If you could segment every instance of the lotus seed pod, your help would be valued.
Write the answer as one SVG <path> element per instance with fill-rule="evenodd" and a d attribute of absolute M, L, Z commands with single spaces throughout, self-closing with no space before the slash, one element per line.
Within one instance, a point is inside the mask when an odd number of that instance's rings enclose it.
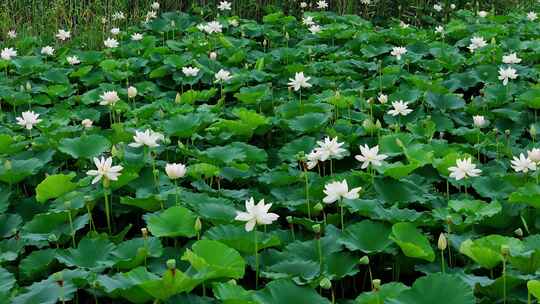
<path fill-rule="evenodd" d="M 57 238 L 56 234 L 52 233 L 53 234 L 49 234 L 48 239 L 49 242 L 57 242 L 58 238 Z"/>
<path fill-rule="evenodd" d="M 446 218 L 446 223 L 449 225 L 453 223 L 452 218 L 450 215 L 447 215 Z"/>
<path fill-rule="evenodd" d="M 521 228 L 517 228 L 519 229 L 514 230 L 514 233 L 517 235 L 515 236 L 522 237 L 523 237 L 523 230 Z"/>
<path fill-rule="evenodd" d="M 366 255 L 367 256 L 363 256 L 361 259 L 360 257 L 359 264 L 364 265 L 368 265 L 370 261 L 368 256 Z"/>
<path fill-rule="evenodd" d="M 54 273 L 52 276 L 53 280 L 57 282 L 59 282 L 63 281 L 63 275 L 62 271 L 61 271 Z"/>
<path fill-rule="evenodd" d="M 510 132 L 512 132 L 508 129 L 505 130 L 505 135 L 508 135 L 506 136 L 510 135 Z"/>
<path fill-rule="evenodd" d="M 446 250 L 447 246 L 447 240 L 444 233 L 440 233 L 438 240 L 438 249 L 442 251 Z"/>
<path fill-rule="evenodd" d="M 510 247 L 507 245 L 501 245 L 500 251 L 501 249 L 501 254 L 504 256 L 508 256 L 510 252 Z"/>
<path fill-rule="evenodd" d="M 72 206 L 71 201 L 65 201 L 64 203 L 64 207 L 69 210 L 69 208 L 70 210 Z"/>
<path fill-rule="evenodd" d="M 170 259 L 166 261 L 166 265 L 169 270 L 173 270 L 176 269 L 176 260 L 174 259 Z"/>
<path fill-rule="evenodd" d="M 331 281 L 327 278 L 326 277 L 324 278 L 319 282 L 319 286 L 324 289 L 329 289 L 333 286 L 332 285 Z"/>
<path fill-rule="evenodd" d="M 381 284 L 381 280 L 379 279 L 375 279 L 372 281 L 373 289 L 374 291 L 378 291 L 380 288 Z"/>
<path fill-rule="evenodd" d="M 320 224 L 316 224 L 312 226 L 313 231 L 318 234 L 321 232 L 321 226 Z"/>
<path fill-rule="evenodd" d="M 293 223 L 293 217 L 291 216 L 287 216 L 286 219 L 289 224 Z"/>

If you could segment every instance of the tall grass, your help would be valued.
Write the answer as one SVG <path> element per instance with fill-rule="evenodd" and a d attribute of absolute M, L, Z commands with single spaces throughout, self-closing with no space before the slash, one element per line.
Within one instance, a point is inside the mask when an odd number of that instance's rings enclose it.
<path fill-rule="evenodd" d="M 111 28 L 111 21 L 110 16 L 117 11 L 124 12 L 128 20 L 122 21 L 129 25 L 141 20 L 149 9 L 151 4 L 155 0 L 2 0 L 0 6 L 0 36 L 4 36 L 9 29 L 16 29 L 19 34 L 37 36 L 44 41 L 53 40 L 55 32 L 60 28 L 67 28 L 76 33 L 75 37 L 81 37 L 80 33 L 84 34 L 82 40 L 78 41 L 82 46 L 92 47 L 101 40 L 104 30 Z M 480 9 L 502 14 L 506 13 L 512 10 L 528 10 L 537 0 L 371 0 L 371 4 L 367 7 L 358 0 L 328 0 L 331 9 L 341 14 L 359 14 L 368 19 L 383 20 L 390 18 L 397 18 L 413 24 L 421 24 L 423 16 L 430 16 L 434 3 L 442 3 L 448 6 L 452 3 L 456 4 L 458 8 Z M 285 13 L 297 15 L 301 13 L 299 6 L 300 2 L 305 1 L 314 7 L 317 0 L 231 0 L 233 4 L 233 14 L 246 18 L 259 18 L 265 14 L 282 9 Z M 195 9 L 214 10 L 219 0 L 160 0 L 161 10 L 178 10 L 187 11 Z M 106 18 L 107 24 L 102 24 L 102 18 Z"/>

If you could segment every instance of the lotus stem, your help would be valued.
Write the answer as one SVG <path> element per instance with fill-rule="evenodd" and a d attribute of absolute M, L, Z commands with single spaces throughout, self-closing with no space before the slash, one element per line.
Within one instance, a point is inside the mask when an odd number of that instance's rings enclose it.
<path fill-rule="evenodd" d="M 111 224 L 111 218 L 109 202 L 107 191 L 108 186 L 107 185 L 108 182 L 105 178 L 103 181 L 103 192 L 105 205 L 105 209 L 107 225 L 109 233 L 110 234 L 112 233 Z"/>
<path fill-rule="evenodd" d="M 259 265 L 258 248 L 257 229 L 255 224 L 254 232 L 254 236 L 255 250 L 254 255 L 255 253 L 255 288 L 258 289 L 259 270 Z"/>
<path fill-rule="evenodd" d="M 443 274 L 445 274 L 445 270 L 444 261 L 445 263 L 444 256 L 444 250 L 440 250 L 441 256 L 441 270 Z"/>
<path fill-rule="evenodd" d="M 309 196 L 309 184 L 307 172 L 306 168 L 304 167 L 305 186 L 306 197 L 307 209 L 308 217 L 311 221 L 311 210 Z"/>
<path fill-rule="evenodd" d="M 70 226 L 72 242 L 74 248 L 76 247 L 75 236 L 75 231 L 73 225 L 73 221 L 72 217 L 71 212 L 72 211 L 68 210 L 68 215 Z"/>
<path fill-rule="evenodd" d="M 506 292 L 507 294 L 506 285 L 506 257 L 503 257 L 503 268 L 502 272 L 503 278 L 503 304 L 506 304 L 506 299 L 507 297 Z"/>

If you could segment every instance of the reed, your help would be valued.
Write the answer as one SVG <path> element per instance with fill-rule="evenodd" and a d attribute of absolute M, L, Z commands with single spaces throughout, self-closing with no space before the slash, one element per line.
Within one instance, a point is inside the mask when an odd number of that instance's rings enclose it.
<path fill-rule="evenodd" d="M 17 0 L 13 1 L 2 1 L 0 5 L 0 36 L 4 36 L 9 29 L 16 29 L 19 34 L 36 36 L 45 43 L 54 41 L 54 36 L 58 28 L 68 28 L 74 32 L 74 38 L 70 43 L 77 43 L 82 47 L 92 48 L 101 43 L 103 30 L 111 28 L 111 15 L 117 11 L 123 11 L 127 19 L 121 25 L 134 24 L 142 20 L 154 1 L 150 0 Z M 504 14 L 511 11 L 522 10 L 526 11 L 535 5 L 535 0 L 431 0 L 371 0 L 371 4 L 367 7 L 358 0 L 329 0 L 330 9 L 340 14 L 358 14 L 375 22 L 385 22 L 391 18 L 395 18 L 413 24 L 421 24 L 426 21 L 424 17 L 433 14 L 433 4 L 438 3 L 446 4 L 447 8 L 452 3 L 456 4 L 458 8 L 474 8 L 488 11 L 499 14 Z M 298 15 L 302 13 L 299 4 L 304 0 L 233 0 L 233 14 L 245 18 L 259 19 L 267 13 L 281 10 L 288 14 Z M 207 11 L 216 7 L 220 0 L 160 0 L 161 11 L 176 10 L 188 11 L 196 9 Z M 314 7 L 317 0 L 305 1 Z M 107 24 L 102 24 L 102 18 L 106 18 Z"/>

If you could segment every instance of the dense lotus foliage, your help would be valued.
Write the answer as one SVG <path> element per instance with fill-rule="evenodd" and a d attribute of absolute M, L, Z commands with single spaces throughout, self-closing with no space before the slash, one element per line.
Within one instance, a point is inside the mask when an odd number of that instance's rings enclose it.
<path fill-rule="evenodd" d="M 537 210 L 540 206 L 538 123 L 540 104 L 540 26 L 533 11 L 497 16 L 485 11 L 473 12 L 438 4 L 432 12 L 438 26 L 417 28 L 398 21 L 379 28 L 357 16 L 342 16 L 326 11 L 327 1 L 317 1 L 316 8 L 299 19 L 279 13 L 268 15 L 260 22 L 229 16 L 230 3 L 222 1 L 212 16 L 160 12 L 158 3 L 142 24 L 127 28 L 119 17 L 104 34 L 102 50 L 89 50 L 69 42 L 78 32 L 62 27 L 50 43 L 10 32 L 1 47 L 0 78 L 0 303 L 230 303 L 241 304 L 300 303 L 412 304 L 533 303 L 540 294 L 540 223 Z"/>

